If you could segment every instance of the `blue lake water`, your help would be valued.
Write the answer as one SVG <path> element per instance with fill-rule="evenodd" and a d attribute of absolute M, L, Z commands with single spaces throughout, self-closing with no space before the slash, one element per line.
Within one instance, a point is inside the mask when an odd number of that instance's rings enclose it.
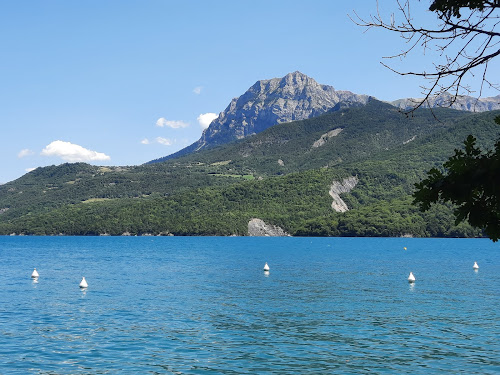
<path fill-rule="evenodd" d="M 484 239 L 321 238 L 106 237 L 0 237 L 0 374 L 368 374 L 500 374 L 500 245 Z M 81 291 L 78 285 L 84 275 L 90 287 Z M 29 277 L 35 266 L 41 276 L 36 282 Z M 406 281 L 411 270 L 417 279 L 413 286 Z M 271 268 L 268 275 L 261 270 L 266 261 Z M 481 268 L 476 273 L 472 267 L 475 260 Z"/>

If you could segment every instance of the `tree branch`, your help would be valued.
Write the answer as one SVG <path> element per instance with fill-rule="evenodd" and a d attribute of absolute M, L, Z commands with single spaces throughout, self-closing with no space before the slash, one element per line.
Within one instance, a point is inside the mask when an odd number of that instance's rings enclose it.
<path fill-rule="evenodd" d="M 385 22 L 380 11 L 378 1 L 376 14 L 370 16 L 369 20 L 365 20 L 354 11 L 355 17 L 348 16 L 356 25 L 364 27 L 368 30 L 374 28 L 380 28 L 398 33 L 409 44 L 408 48 L 397 54 L 384 57 L 384 59 L 405 58 L 420 47 L 425 51 L 429 49 L 441 52 L 444 62 L 434 65 L 434 71 L 400 71 L 382 62 L 383 66 L 396 73 L 403 76 L 411 75 L 425 78 L 432 82 L 429 87 L 422 87 L 424 97 L 409 113 L 425 104 L 429 105 L 432 97 L 436 98 L 451 91 L 453 92 L 449 105 L 451 106 L 463 92 L 472 93 L 472 89 L 464 85 L 466 74 L 474 75 L 474 71 L 483 64 L 485 68 L 480 75 L 481 80 L 479 95 L 482 94 L 485 82 L 491 88 L 498 89 L 498 85 L 490 83 L 487 77 L 488 63 L 500 54 L 500 48 L 496 48 L 500 42 L 500 33 L 495 29 L 500 22 L 493 22 L 500 18 L 496 14 L 500 8 L 500 0 L 489 1 L 475 0 L 433 0 L 430 10 L 435 12 L 440 21 L 435 28 L 416 27 L 411 16 L 410 0 L 403 2 L 396 0 L 398 10 L 402 17 L 402 21 L 397 24 L 393 13 L 389 22 Z M 453 48 L 459 40 L 463 42 L 460 48 L 455 52 Z M 462 9 L 471 10 L 465 18 L 460 13 Z"/>

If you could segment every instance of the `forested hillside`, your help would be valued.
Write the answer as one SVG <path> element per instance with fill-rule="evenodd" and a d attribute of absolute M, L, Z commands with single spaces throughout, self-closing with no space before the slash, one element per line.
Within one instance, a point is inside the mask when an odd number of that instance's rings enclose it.
<path fill-rule="evenodd" d="M 422 214 L 411 204 L 413 187 L 431 167 L 441 164 L 462 142 L 468 134 L 474 134 L 483 147 L 491 147 L 494 140 L 500 133 L 493 120 L 498 111 L 475 114 L 446 109 L 419 110 L 409 119 L 389 105 L 373 100 L 363 107 L 344 109 L 307 120 L 277 125 L 246 139 L 162 163 L 128 167 L 98 167 L 80 163 L 40 168 L 13 182 L 0 186 L 0 234 L 104 234 L 246 235 L 248 220 L 256 217 L 283 228 L 292 235 L 379 236 L 476 236 L 481 234 L 467 225 L 453 226 L 452 207 L 436 206 L 432 211 Z M 333 211 L 329 191 L 331 183 L 350 176 L 357 176 L 358 183 L 351 192 L 341 195 L 351 210 L 344 213 Z"/>

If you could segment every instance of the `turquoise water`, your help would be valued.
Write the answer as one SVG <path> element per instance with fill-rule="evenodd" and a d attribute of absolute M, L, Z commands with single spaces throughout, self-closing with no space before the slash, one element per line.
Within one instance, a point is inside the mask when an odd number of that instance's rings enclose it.
<path fill-rule="evenodd" d="M 285 238 L 71 237 L 0 237 L 0 374 L 368 374 L 500 374 L 500 245 L 484 239 Z M 31 280 L 30 275 L 35 266 L 40 274 L 38 282 Z M 90 286 L 84 291 L 78 287 L 83 275 Z M 407 278 L 411 270 L 417 279 L 415 285 L 409 285 Z M 261 270 L 266 261 L 271 268 L 269 275 Z M 481 268 L 476 272 L 471 268 L 475 260 Z"/>

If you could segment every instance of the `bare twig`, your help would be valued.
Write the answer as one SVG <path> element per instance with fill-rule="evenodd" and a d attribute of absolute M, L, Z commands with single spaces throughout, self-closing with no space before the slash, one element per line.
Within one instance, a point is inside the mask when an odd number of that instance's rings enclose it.
<path fill-rule="evenodd" d="M 361 18 L 354 10 L 354 17 L 349 16 L 354 23 L 367 29 L 380 28 L 399 33 L 408 45 L 406 49 L 395 55 L 384 57 L 384 59 L 405 58 L 420 48 L 425 52 L 430 49 L 439 52 L 442 62 L 434 64 L 433 71 L 400 71 L 385 63 L 380 63 L 385 67 L 398 74 L 404 76 L 408 75 L 422 77 L 430 81 L 430 85 L 421 87 L 423 96 L 407 113 L 411 113 L 422 106 L 429 106 L 441 95 L 449 97 L 449 106 L 453 105 L 464 92 L 468 94 L 473 93 L 472 89 L 464 83 L 467 75 L 474 77 L 474 73 L 479 67 L 483 67 L 478 98 L 482 95 L 485 86 L 498 90 L 499 86 L 490 82 L 487 76 L 489 62 L 500 54 L 500 33 L 497 29 L 500 22 L 498 12 L 500 8 L 500 0 L 492 0 L 479 2 L 473 2 L 458 1 L 446 3 L 434 0 L 431 9 L 436 13 L 438 20 L 436 27 L 430 28 L 417 26 L 413 20 L 409 0 L 404 1 L 396 0 L 397 12 L 401 17 L 401 21 L 397 22 L 395 17 L 392 13 L 389 21 L 385 21 L 380 12 L 378 1 L 375 15 L 371 15 L 368 19 Z M 466 10 L 466 17 L 460 14 Z"/>

